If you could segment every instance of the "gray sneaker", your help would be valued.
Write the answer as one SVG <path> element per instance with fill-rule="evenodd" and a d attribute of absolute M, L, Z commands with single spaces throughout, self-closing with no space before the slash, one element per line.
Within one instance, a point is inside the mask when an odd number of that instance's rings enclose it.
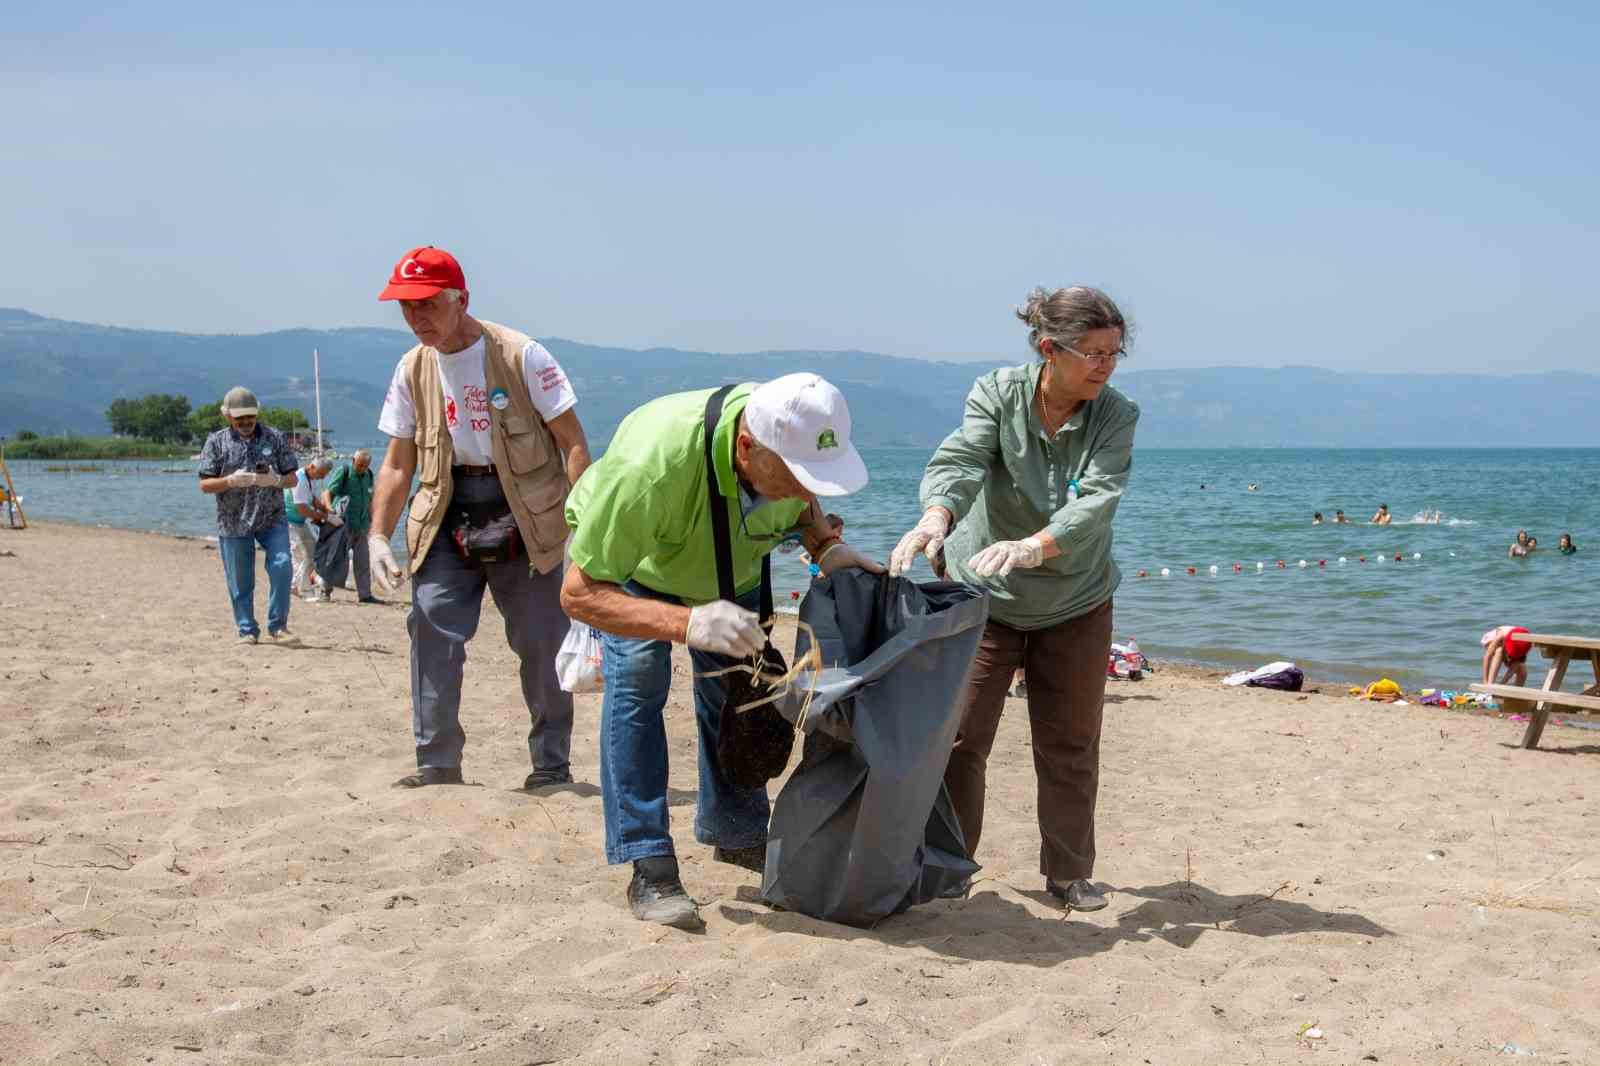
<path fill-rule="evenodd" d="M 634 874 L 626 892 L 631 912 L 639 920 L 686 930 L 696 930 L 702 927 L 697 905 L 682 886 L 675 856 L 662 856 L 637 860 L 634 864 Z"/>
<path fill-rule="evenodd" d="M 1108 898 L 1097 890 L 1087 879 L 1081 878 L 1065 884 L 1047 879 L 1047 889 L 1051 895 L 1063 900 L 1071 910 L 1096 911 L 1105 908 L 1108 904 Z"/>

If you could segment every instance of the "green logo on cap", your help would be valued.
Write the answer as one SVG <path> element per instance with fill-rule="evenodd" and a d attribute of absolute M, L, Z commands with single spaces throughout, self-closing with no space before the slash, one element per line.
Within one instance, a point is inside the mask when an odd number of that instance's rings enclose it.
<path fill-rule="evenodd" d="M 819 451 L 831 448 L 837 448 L 839 445 L 834 430 L 830 428 L 821 431 L 817 440 L 817 447 Z"/>

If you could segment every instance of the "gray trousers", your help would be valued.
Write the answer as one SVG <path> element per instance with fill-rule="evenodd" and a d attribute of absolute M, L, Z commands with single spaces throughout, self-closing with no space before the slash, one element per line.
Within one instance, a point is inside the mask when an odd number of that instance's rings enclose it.
<path fill-rule="evenodd" d="M 367 530 L 353 531 L 350 534 L 352 557 L 356 588 L 359 598 L 364 600 L 372 597 L 370 559 Z"/>
<path fill-rule="evenodd" d="M 293 572 L 291 590 L 293 594 L 305 596 L 310 594 L 313 590 L 311 578 L 315 571 L 314 563 L 316 534 L 308 523 L 287 523 L 290 538 Z"/>
<path fill-rule="evenodd" d="M 413 723 L 418 767 L 459 768 L 466 738 L 458 714 L 467 645 L 477 630 L 486 585 L 504 617 L 507 642 L 520 659 L 521 688 L 531 721 L 528 743 L 532 767 L 537 770 L 568 771 L 573 720 L 573 697 L 559 687 L 554 660 L 570 625 L 558 602 L 563 575 L 561 567 L 547 574 L 532 574 L 525 559 L 502 563 L 478 564 L 463 560 L 441 532 L 413 580 L 413 605 L 408 617 L 411 648 Z"/>

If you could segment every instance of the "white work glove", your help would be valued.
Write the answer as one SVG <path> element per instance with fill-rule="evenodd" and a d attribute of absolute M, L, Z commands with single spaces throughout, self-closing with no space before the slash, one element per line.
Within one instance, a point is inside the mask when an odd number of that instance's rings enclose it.
<path fill-rule="evenodd" d="M 900 576 L 911 569 L 918 554 L 925 554 L 931 566 L 942 548 L 949 529 L 948 513 L 941 507 L 932 507 L 925 512 L 915 527 L 903 536 L 891 555 L 888 570 L 890 576 Z"/>
<path fill-rule="evenodd" d="M 336 528 L 344 525 L 344 519 L 336 512 L 329 512 L 325 520 L 326 523 Z"/>
<path fill-rule="evenodd" d="M 691 648 L 737 658 L 747 658 L 761 652 L 766 642 L 766 636 L 760 627 L 758 614 L 729 601 L 719 600 L 691 609 L 684 642 Z"/>
<path fill-rule="evenodd" d="M 978 552 L 967 563 L 978 576 L 986 578 L 993 576 L 1005 577 L 1015 568 L 1031 568 L 1039 566 L 1044 560 L 1042 543 L 1033 536 L 1019 541 L 999 541 Z"/>
<path fill-rule="evenodd" d="M 258 483 L 258 479 L 255 473 L 241 469 L 227 475 L 226 480 L 231 489 L 239 489 L 255 487 Z"/>
<path fill-rule="evenodd" d="M 406 575 L 403 569 L 397 564 L 387 538 L 375 532 L 368 536 L 369 559 L 372 576 L 379 589 L 386 593 L 393 593 L 404 583 Z"/>

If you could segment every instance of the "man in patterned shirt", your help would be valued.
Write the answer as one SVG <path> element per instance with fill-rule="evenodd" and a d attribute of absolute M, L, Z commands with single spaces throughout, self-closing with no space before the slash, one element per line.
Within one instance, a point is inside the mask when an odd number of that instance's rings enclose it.
<path fill-rule="evenodd" d="M 260 633 L 254 614 L 255 548 L 258 543 L 265 553 L 265 566 L 269 583 L 268 636 L 275 641 L 293 640 L 287 627 L 291 594 L 292 566 L 283 490 L 294 486 L 299 462 L 280 431 L 257 423 L 258 400 L 250 390 L 240 386 L 228 390 L 221 408 L 230 425 L 209 435 L 203 447 L 198 468 L 200 491 L 217 496 L 218 545 L 241 644 L 256 644 Z"/>

